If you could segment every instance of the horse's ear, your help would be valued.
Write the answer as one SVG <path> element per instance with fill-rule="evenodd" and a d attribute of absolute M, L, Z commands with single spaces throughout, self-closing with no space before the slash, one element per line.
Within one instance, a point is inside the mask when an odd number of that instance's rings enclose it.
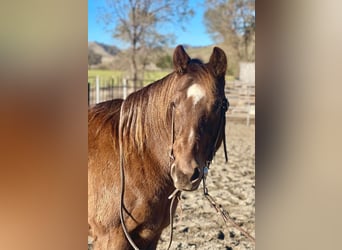
<path fill-rule="evenodd" d="M 217 47 L 214 47 L 213 52 L 209 60 L 209 63 L 212 67 L 214 71 L 215 76 L 218 77 L 224 77 L 226 73 L 227 67 L 227 58 L 224 51 L 221 49 Z"/>
<path fill-rule="evenodd" d="M 174 68 L 177 73 L 184 73 L 187 67 L 187 66 L 191 59 L 185 51 L 183 47 L 184 46 L 178 45 L 175 50 L 174 53 L 173 58 L 173 62 Z"/>

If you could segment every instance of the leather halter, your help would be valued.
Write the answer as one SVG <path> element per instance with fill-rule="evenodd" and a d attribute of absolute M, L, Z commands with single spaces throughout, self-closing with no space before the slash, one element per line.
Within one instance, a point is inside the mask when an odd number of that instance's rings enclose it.
<path fill-rule="evenodd" d="M 120 201 L 120 219 L 124 233 L 131 246 L 136 250 L 140 250 L 138 248 L 129 234 L 123 218 L 124 196 L 124 186 L 125 181 L 124 176 L 124 168 L 123 145 L 123 124 L 122 120 L 124 100 L 121 105 L 120 111 L 119 132 L 119 140 L 120 162 L 120 178 L 121 182 Z M 206 170 L 207 171 L 211 162 L 215 155 L 219 140 L 220 136 L 220 133 L 223 133 L 223 139 L 225 158 L 226 162 L 228 161 L 227 148 L 226 150 L 225 127 L 226 121 L 225 117 L 225 113 L 228 109 L 229 103 L 225 96 L 219 103 L 220 113 L 221 111 L 217 134 L 210 154 L 205 166 Z M 171 201 L 169 213 L 170 213 L 170 227 L 171 225 L 170 234 L 170 239 L 169 244 L 167 249 L 171 247 L 173 232 L 173 205 L 176 198 L 180 196 L 181 190 L 176 189 L 169 197 Z M 172 163 L 175 159 L 173 152 L 174 136 L 174 113 L 175 105 L 172 101 L 171 106 L 171 133 L 170 137 L 171 141 L 171 147 L 169 155 L 170 159 L 170 168 Z M 202 178 L 204 183 L 206 177 L 205 173 Z"/>

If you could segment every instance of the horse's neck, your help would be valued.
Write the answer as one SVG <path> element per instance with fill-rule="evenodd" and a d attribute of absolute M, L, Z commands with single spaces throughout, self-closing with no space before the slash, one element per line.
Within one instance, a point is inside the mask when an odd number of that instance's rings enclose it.
<path fill-rule="evenodd" d="M 169 161 L 169 155 L 171 148 L 172 144 L 171 139 L 171 123 L 168 119 L 168 108 L 170 102 L 166 101 L 167 104 L 162 105 L 158 106 L 158 102 L 160 104 L 165 103 L 165 100 L 154 100 L 154 103 L 149 103 L 146 112 L 146 118 L 145 120 L 146 124 L 144 125 L 146 134 L 146 142 L 148 149 L 154 156 L 158 160 L 160 164 L 164 165 L 168 165 Z"/>

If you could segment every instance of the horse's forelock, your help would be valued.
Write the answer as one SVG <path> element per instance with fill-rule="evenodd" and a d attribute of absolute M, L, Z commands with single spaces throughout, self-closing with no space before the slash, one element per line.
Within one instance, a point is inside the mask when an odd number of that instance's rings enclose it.
<path fill-rule="evenodd" d="M 197 59 L 193 59 L 194 62 L 189 64 L 188 69 L 188 76 L 192 78 L 194 81 L 192 82 L 200 83 L 202 87 L 206 90 L 206 93 L 215 93 L 216 91 L 215 76 L 214 78 L 213 72 L 212 72 L 210 67 L 208 67 L 208 64 L 203 64 L 201 60 Z"/>

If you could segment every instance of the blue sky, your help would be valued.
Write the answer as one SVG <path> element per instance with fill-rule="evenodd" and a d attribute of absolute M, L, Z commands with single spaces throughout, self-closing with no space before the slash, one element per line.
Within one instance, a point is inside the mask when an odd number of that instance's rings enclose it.
<path fill-rule="evenodd" d="M 195 12 L 195 15 L 188 21 L 186 26 L 189 27 L 184 32 L 181 27 L 173 26 L 172 31 L 175 35 L 176 41 L 175 47 L 178 44 L 185 44 L 195 46 L 203 46 L 215 44 L 208 33 L 207 35 L 203 19 L 204 11 L 203 0 L 189 0 L 191 6 Z M 95 41 L 103 43 L 110 45 L 115 45 L 121 47 L 119 42 L 114 40 L 109 32 L 106 31 L 104 25 L 98 21 L 98 7 L 103 6 L 105 1 L 106 0 L 88 0 L 88 41 Z"/>

